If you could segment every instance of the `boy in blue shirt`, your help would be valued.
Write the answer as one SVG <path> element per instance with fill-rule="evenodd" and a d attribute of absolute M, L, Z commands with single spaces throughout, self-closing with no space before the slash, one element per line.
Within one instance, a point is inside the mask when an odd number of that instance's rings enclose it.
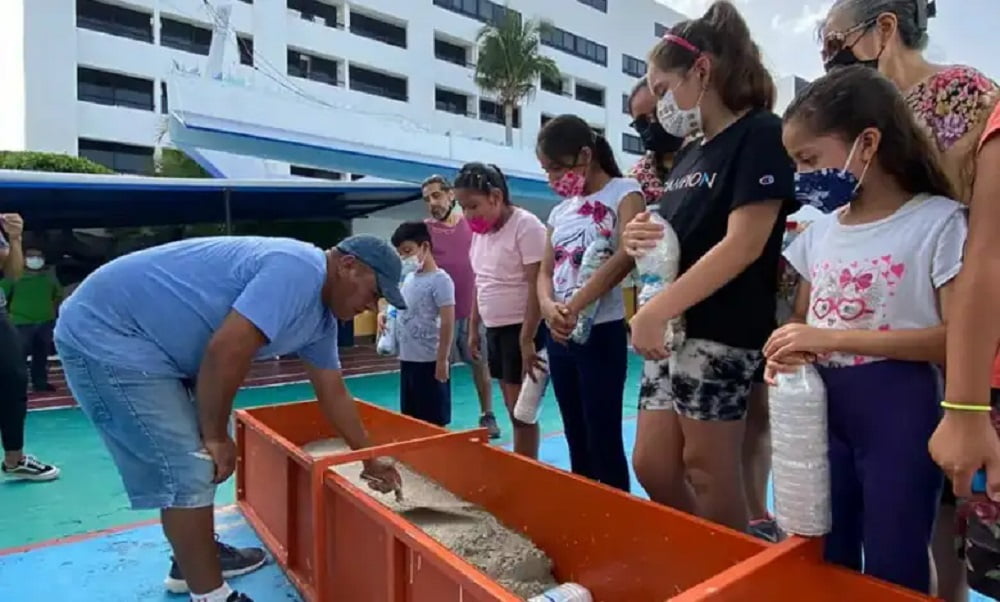
<path fill-rule="evenodd" d="M 424 222 L 407 222 L 398 227 L 390 240 L 402 259 L 404 279 L 401 290 L 407 308 L 399 311 L 397 318 L 398 344 L 400 364 L 400 407 L 403 414 L 440 426 L 447 426 L 451 420 L 450 362 L 449 358 L 455 326 L 455 288 L 452 278 L 437 266 L 433 256 L 429 229 Z"/>

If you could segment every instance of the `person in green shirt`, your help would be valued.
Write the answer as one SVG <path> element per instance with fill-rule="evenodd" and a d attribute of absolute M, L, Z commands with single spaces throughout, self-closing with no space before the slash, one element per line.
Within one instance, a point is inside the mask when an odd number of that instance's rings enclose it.
<path fill-rule="evenodd" d="M 10 316 L 19 333 L 24 351 L 30 358 L 31 363 L 30 374 L 33 391 L 38 392 L 50 392 L 56 390 L 48 381 L 48 358 L 52 345 L 53 329 L 59 304 L 63 298 L 62 287 L 50 269 L 46 271 L 44 254 L 38 249 L 30 248 L 25 251 L 25 270 L 22 276 L 15 281 L 4 279 L 0 284 L 7 299 Z"/>

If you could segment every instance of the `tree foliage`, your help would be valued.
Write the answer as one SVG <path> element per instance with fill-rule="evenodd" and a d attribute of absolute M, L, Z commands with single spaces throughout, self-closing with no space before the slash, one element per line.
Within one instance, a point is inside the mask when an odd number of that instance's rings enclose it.
<path fill-rule="evenodd" d="M 115 173 L 106 167 L 89 159 L 64 154 L 27 151 L 0 151 L 0 169 L 28 171 L 70 173 L 99 174 L 110 174 Z"/>
<path fill-rule="evenodd" d="M 533 96 L 538 80 L 542 77 L 555 80 L 561 77 L 556 62 L 540 53 L 540 36 L 548 25 L 535 21 L 523 20 L 518 12 L 507 10 L 503 18 L 496 23 L 483 27 L 477 36 L 478 56 L 475 71 L 475 82 L 482 91 L 495 97 L 505 112 L 506 141 L 509 146 L 513 144 L 513 119 L 514 109 Z"/>

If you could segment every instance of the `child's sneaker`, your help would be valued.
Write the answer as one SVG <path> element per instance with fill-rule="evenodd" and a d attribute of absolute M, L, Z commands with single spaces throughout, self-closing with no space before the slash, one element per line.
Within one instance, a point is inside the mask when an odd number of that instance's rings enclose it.
<path fill-rule="evenodd" d="M 223 579 L 228 579 L 252 572 L 262 567 L 266 562 L 267 558 L 265 552 L 259 548 L 236 548 L 220 542 L 217 543 Z M 167 577 L 164 582 L 165 587 L 170 593 L 180 594 L 189 593 L 189 588 L 176 561 L 172 559 L 172 563 Z M 230 601 L 242 602 L 250 598 L 235 598 L 230 597 Z"/>
<path fill-rule="evenodd" d="M 235 591 L 228 597 L 226 602 L 253 602 L 253 600 L 244 594 Z"/>
<path fill-rule="evenodd" d="M 487 428 L 489 437 L 491 439 L 499 439 L 501 435 L 501 432 L 494 414 L 492 413 L 486 413 L 481 416 L 479 422 L 479 426 L 483 428 Z"/>
<path fill-rule="evenodd" d="M 13 467 L 8 467 L 5 462 L 0 462 L 0 471 L 6 477 L 13 480 L 46 481 L 50 481 L 59 477 L 60 471 L 57 467 L 43 463 L 33 456 L 24 454 L 18 464 Z"/>

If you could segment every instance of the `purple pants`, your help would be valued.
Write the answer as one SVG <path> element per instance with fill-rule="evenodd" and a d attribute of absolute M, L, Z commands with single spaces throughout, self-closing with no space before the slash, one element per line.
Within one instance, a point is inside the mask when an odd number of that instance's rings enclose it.
<path fill-rule="evenodd" d="M 930 364 L 887 360 L 858 366 L 819 369 L 828 392 L 829 440 L 833 525 L 824 545 L 827 560 L 865 573 L 900 586 L 927 593 L 930 587 L 929 549 L 944 476 L 929 455 L 927 445 L 940 417 L 941 386 L 938 370 Z"/>

